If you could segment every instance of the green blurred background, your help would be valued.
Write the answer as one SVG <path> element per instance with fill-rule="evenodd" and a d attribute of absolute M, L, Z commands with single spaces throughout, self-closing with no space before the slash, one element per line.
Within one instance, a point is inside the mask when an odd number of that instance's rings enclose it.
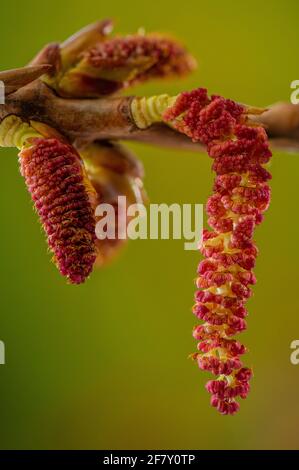
<path fill-rule="evenodd" d="M 69 286 L 50 262 L 44 238 L 18 168 L 16 150 L 1 149 L 1 195 L 0 268 L 1 296 L 0 338 L 6 345 L 6 365 L 0 366 L 0 447 L 23 449 L 163 449 L 298 449 L 299 397 L 299 367 L 290 363 L 290 342 L 299 338 L 298 253 L 297 191 L 298 185 L 299 155 L 275 153 L 271 166 L 273 195 L 272 204 L 264 223 L 257 231 L 256 238 L 260 251 L 256 271 L 258 280 L 254 296 L 249 303 L 249 328 L 242 338 L 249 348 L 246 364 L 253 365 L 255 375 L 250 396 L 241 405 L 241 412 L 235 417 L 222 417 L 209 406 L 209 398 L 203 386 L 209 375 L 201 372 L 186 356 L 196 348 L 191 332 L 196 320 L 191 313 L 196 268 L 200 254 L 183 250 L 183 241 L 132 241 L 117 261 L 104 270 L 95 272 L 84 286 Z M 206 85 L 210 91 L 247 103 L 264 106 L 279 100 L 289 100 L 291 80 L 299 79 L 298 30 L 299 3 L 295 0 L 238 2 L 234 1 L 197 1 L 160 0 L 156 2 L 126 1 L 101 2 L 94 0 L 75 1 L 53 0 L 49 3 L 29 1 L 1 2 L 0 53 L 2 70 L 25 64 L 46 42 L 65 38 L 86 24 L 102 17 L 115 17 L 117 31 L 132 32 L 142 25 L 147 31 L 158 30 L 171 32 L 183 40 L 199 61 L 199 68 L 191 77 L 181 82 L 147 84 L 137 89 L 135 93 L 176 92 Z M 206 155 L 130 144 L 143 161 L 146 169 L 146 185 L 152 202 L 204 203 L 212 190 L 211 162 Z"/>

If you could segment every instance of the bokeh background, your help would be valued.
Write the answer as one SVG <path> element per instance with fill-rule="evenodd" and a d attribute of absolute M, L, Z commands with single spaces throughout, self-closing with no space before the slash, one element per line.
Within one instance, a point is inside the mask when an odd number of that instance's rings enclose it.
<path fill-rule="evenodd" d="M 276 152 L 271 165 L 273 197 L 265 222 L 257 229 L 256 238 L 260 251 L 256 271 L 258 280 L 254 296 L 249 303 L 249 328 L 242 338 L 249 348 L 247 364 L 254 366 L 253 390 L 236 417 L 222 417 L 209 406 L 209 398 L 203 386 L 209 375 L 200 372 L 186 356 L 196 348 L 191 333 L 196 320 L 191 313 L 196 268 L 200 253 L 184 251 L 182 241 L 132 241 L 116 263 L 96 273 L 82 286 L 69 286 L 50 262 L 43 235 L 19 171 L 16 150 L 1 149 L 1 186 L 0 275 L 1 297 L 0 338 L 6 345 L 6 365 L 0 366 L 0 448 L 8 449 L 298 449 L 299 395 L 299 367 L 290 363 L 290 342 L 299 338 L 298 255 L 298 186 L 299 156 Z M 131 32 L 142 26 L 148 31 L 170 31 L 183 40 L 199 61 L 199 68 L 191 77 L 181 82 L 147 84 L 133 91 L 139 93 L 173 92 L 205 85 L 211 92 L 263 107 L 278 100 L 289 100 L 291 80 L 299 79 L 298 30 L 299 3 L 295 0 L 238 2 L 234 1 L 164 0 L 148 3 L 134 0 L 106 2 L 95 0 L 53 0 L 49 3 L 32 0 L 1 3 L 0 49 L 1 70 L 24 65 L 47 42 L 65 38 L 86 24 L 102 17 L 115 17 L 117 31 Z M 152 202 L 205 203 L 212 185 L 211 162 L 206 155 L 130 144 L 146 167 L 146 185 Z"/>

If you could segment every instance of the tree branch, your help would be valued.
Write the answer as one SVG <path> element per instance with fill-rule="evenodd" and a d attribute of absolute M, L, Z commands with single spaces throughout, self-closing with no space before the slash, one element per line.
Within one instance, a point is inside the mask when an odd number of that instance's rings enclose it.
<path fill-rule="evenodd" d="M 16 114 L 27 122 L 31 120 L 40 122 L 55 128 L 65 135 L 77 148 L 82 148 L 89 143 L 96 140 L 129 140 L 167 147 L 199 151 L 203 151 L 204 147 L 197 143 L 193 143 L 185 136 L 163 123 L 154 124 L 146 129 L 138 129 L 133 120 L 130 107 L 133 97 L 114 96 L 95 99 L 67 99 L 57 96 L 55 92 L 40 80 L 36 80 L 6 97 L 6 104 L 0 106 L 0 120 L 10 114 Z M 272 147 L 289 152 L 299 152 L 299 106 L 286 103 L 277 103 L 262 114 L 251 116 L 253 120 L 265 127 L 270 139 Z M 8 76 L 13 81 L 12 70 Z"/>

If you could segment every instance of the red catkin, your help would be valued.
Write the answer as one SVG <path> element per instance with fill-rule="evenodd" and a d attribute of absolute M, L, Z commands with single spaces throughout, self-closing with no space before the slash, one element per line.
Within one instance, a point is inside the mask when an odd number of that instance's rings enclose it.
<path fill-rule="evenodd" d="M 183 75 L 191 71 L 195 65 L 195 61 L 178 42 L 158 35 L 131 35 L 124 37 L 116 37 L 102 42 L 85 52 L 81 63 L 93 68 L 94 72 L 98 75 L 107 71 L 111 79 L 120 82 L 120 86 L 125 86 L 149 79 L 154 78 L 159 78 L 174 75 Z"/>
<path fill-rule="evenodd" d="M 48 239 L 48 246 L 54 254 L 54 260 L 62 275 L 66 276 L 71 283 L 78 284 L 83 282 L 91 272 L 96 258 L 95 235 L 95 223 L 92 205 L 92 191 L 86 182 L 83 166 L 79 156 L 73 147 L 54 138 L 36 138 L 30 140 L 30 146 L 23 149 L 19 155 L 21 171 Z"/>
<path fill-rule="evenodd" d="M 208 200 L 206 207 L 208 222 L 213 230 L 204 230 L 200 249 L 205 259 L 199 263 L 196 285 L 200 289 L 196 292 L 193 313 L 205 323 L 194 328 L 193 335 L 198 342 L 198 352 L 192 356 L 197 360 L 199 368 L 210 372 L 219 377 L 208 382 L 206 388 L 211 395 L 211 405 L 224 415 L 236 413 L 240 407 L 235 398 L 246 398 L 250 388 L 249 381 L 252 375 L 251 369 L 244 367 L 240 358 L 246 351 L 246 347 L 231 337 L 247 328 L 244 318 L 248 315 L 244 304 L 251 294 L 250 285 L 255 284 L 256 280 L 252 271 L 258 251 L 253 240 L 254 227 L 261 222 L 270 202 L 270 189 L 267 183 L 271 176 L 263 166 L 271 157 L 266 133 L 263 128 L 251 125 L 247 118 L 246 108 L 230 100 L 217 96 L 208 97 L 206 89 L 199 89 L 179 95 L 174 105 L 165 112 L 163 118 L 192 139 L 206 144 L 208 153 L 213 160 L 213 169 L 216 175 L 212 194 Z"/>

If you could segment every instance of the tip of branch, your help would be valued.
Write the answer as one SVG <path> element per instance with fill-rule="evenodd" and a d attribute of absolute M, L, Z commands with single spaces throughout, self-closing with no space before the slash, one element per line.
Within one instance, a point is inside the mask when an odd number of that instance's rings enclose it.
<path fill-rule="evenodd" d="M 26 85 L 37 79 L 51 70 L 52 65 L 48 64 L 43 64 L 41 65 L 29 66 L 0 72 L 0 81 L 4 84 L 5 90 L 5 95 L 8 95 L 16 91 Z"/>

